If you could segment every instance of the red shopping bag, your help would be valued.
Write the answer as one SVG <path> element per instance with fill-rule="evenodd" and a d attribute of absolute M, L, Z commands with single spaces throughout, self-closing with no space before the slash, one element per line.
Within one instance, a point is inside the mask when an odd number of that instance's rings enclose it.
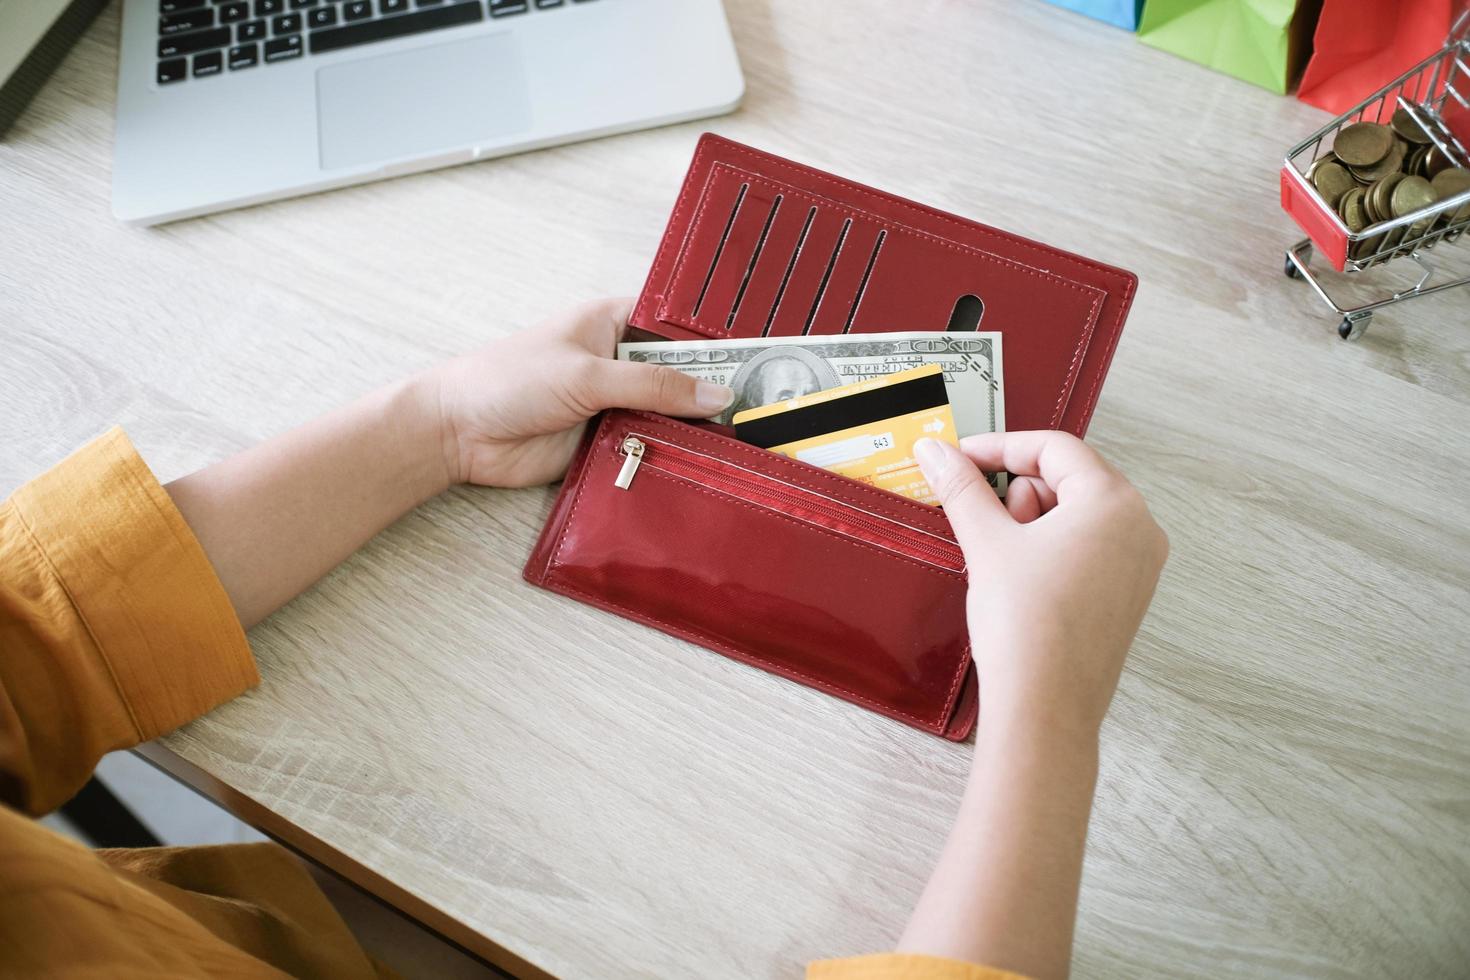
<path fill-rule="evenodd" d="M 1458 14 L 1467 6 L 1467 0 L 1325 0 L 1315 33 L 1312 57 L 1305 71 L 1297 93 L 1300 100 L 1337 114 L 1342 114 L 1441 48 Z"/>

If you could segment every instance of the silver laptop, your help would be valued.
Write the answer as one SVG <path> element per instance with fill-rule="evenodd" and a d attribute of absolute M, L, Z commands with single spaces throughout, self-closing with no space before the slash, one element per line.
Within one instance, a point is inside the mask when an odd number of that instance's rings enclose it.
<path fill-rule="evenodd" d="M 114 213 L 125 223 L 150 224 L 545 146 L 730 111 L 743 95 L 743 78 L 720 0 L 124 0 L 113 182 Z"/>

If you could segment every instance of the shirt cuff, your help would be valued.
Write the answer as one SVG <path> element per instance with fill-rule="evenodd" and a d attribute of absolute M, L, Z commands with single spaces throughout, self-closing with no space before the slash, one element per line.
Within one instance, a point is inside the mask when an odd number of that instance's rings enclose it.
<path fill-rule="evenodd" d="M 886 953 L 856 957 L 815 961 L 807 966 L 806 980 L 1027 980 L 1022 975 L 953 959 L 917 954 Z"/>
<path fill-rule="evenodd" d="M 120 428 L 113 428 L 15 492 L 12 502 L 50 564 L 97 647 L 143 742 L 165 734 L 258 683 L 259 677 L 241 625 L 217 575 L 183 517 Z"/>

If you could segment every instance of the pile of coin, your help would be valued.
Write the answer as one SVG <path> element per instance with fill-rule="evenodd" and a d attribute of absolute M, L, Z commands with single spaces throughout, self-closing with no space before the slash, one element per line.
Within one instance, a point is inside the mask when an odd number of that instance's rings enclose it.
<path fill-rule="evenodd" d="M 1338 131 L 1332 149 L 1314 162 L 1305 175 L 1327 204 L 1336 211 L 1351 232 L 1360 232 L 1374 224 L 1402 217 L 1470 189 L 1470 169 L 1460 167 L 1442 152 L 1409 112 L 1400 107 L 1394 114 L 1389 125 L 1364 121 L 1351 124 Z M 1424 219 L 1392 232 L 1393 243 L 1385 233 L 1354 243 L 1353 257 L 1371 256 L 1387 246 L 1395 247 L 1429 233 L 1433 229 L 1470 220 L 1470 203 L 1453 212 Z"/>

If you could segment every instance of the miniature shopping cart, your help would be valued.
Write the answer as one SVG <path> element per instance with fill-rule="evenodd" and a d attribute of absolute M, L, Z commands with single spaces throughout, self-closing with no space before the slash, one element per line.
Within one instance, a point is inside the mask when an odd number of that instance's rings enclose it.
<path fill-rule="evenodd" d="M 1470 168 L 1470 10 L 1456 20 L 1443 49 L 1288 151 L 1281 176 L 1282 205 L 1308 236 L 1286 251 L 1285 274 L 1308 281 L 1326 304 L 1342 317 L 1338 332 L 1345 340 L 1360 335 L 1377 308 L 1470 284 L 1470 272 L 1456 279 L 1438 270 L 1425 253 L 1460 239 L 1470 227 L 1470 190 L 1436 201 L 1422 209 L 1352 231 L 1306 175 L 1313 163 L 1331 150 L 1337 132 L 1359 121 L 1387 123 L 1399 109 L 1408 114 L 1452 166 Z M 1360 273 L 1401 257 L 1417 265 L 1420 276 L 1415 284 L 1376 301 L 1355 306 L 1342 304 L 1310 266 L 1314 249 L 1339 272 Z M 1463 245 L 1441 251 L 1436 257 L 1470 268 L 1470 250 Z"/>

